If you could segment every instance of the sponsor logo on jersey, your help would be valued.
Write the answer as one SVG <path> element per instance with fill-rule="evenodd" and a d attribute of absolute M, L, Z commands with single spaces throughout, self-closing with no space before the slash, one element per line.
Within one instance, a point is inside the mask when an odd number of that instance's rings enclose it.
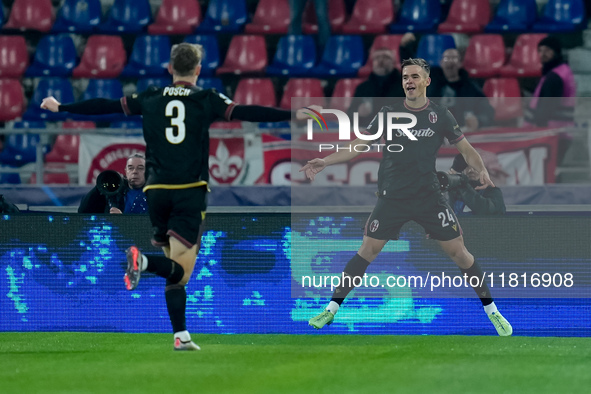
<path fill-rule="evenodd" d="M 378 230 L 379 226 L 379 220 L 376 219 L 372 221 L 369 227 L 370 232 L 374 232 Z"/>
<path fill-rule="evenodd" d="M 436 112 L 432 111 L 429 114 L 429 121 L 432 123 L 436 123 L 438 118 Z"/>
<path fill-rule="evenodd" d="M 430 128 L 426 128 L 428 129 L 417 129 L 419 130 L 412 129 L 408 131 L 414 136 L 417 137 L 432 137 L 435 133 L 435 131 Z M 405 134 L 400 130 L 399 129 L 395 135 L 397 137 L 401 137 Z"/>

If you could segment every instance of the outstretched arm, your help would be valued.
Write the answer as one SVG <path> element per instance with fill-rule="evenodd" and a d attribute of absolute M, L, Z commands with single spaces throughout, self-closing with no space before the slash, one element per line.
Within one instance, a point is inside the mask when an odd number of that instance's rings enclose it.
<path fill-rule="evenodd" d="M 309 161 L 298 171 L 305 172 L 307 178 L 313 181 L 315 177 L 315 175 L 322 171 L 327 166 L 344 162 L 351 160 L 359 155 L 361 153 L 354 150 L 356 149 L 345 148 L 334 153 L 324 158 L 316 158 Z M 357 139 L 349 143 L 349 148 L 358 144 L 364 144 L 367 142 L 360 139 Z"/>
<path fill-rule="evenodd" d="M 467 164 L 474 168 L 479 172 L 480 176 L 480 180 L 481 186 L 476 187 L 475 189 L 478 190 L 484 189 L 490 186 L 495 188 L 495 186 L 490 177 L 479 154 L 465 138 L 456 143 L 456 147 L 463 156 Z"/>
<path fill-rule="evenodd" d="M 53 97 L 46 97 L 41 104 L 41 108 L 54 112 L 68 112 L 76 114 L 89 115 L 98 115 L 116 113 L 124 113 L 124 111 L 120 100 L 113 100 L 101 98 L 97 98 L 74 103 L 68 104 L 62 104 Z"/>
<path fill-rule="evenodd" d="M 253 122 L 274 122 L 287 121 L 291 120 L 292 115 L 292 111 L 277 108 L 254 105 L 236 105 L 233 109 L 231 115 L 231 120 L 237 120 Z M 305 114 L 310 111 L 304 108 L 303 108 L 298 110 L 295 114 L 297 120 L 305 120 L 309 116 Z M 317 111 L 321 110 L 321 107 L 313 105 L 308 107 Z"/>

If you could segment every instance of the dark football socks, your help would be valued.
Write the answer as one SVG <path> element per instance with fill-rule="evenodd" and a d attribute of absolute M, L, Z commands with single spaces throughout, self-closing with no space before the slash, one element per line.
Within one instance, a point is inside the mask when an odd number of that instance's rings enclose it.
<path fill-rule="evenodd" d="M 355 281 L 359 282 L 359 279 L 353 280 L 358 277 L 363 277 L 370 263 L 358 254 L 356 254 L 347 264 L 343 271 L 343 276 L 345 279 L 335 290 L 331 302 L 336 302 L 340 306 L 344 300 L 354 287 L 353 284 Z"/>
<path fill-rule="evenodd" d="M 184 275 L 184 271 L 183 267 L 174 261 L 164 256 L 148 255 L 150 256 L 146 256 L 148 260 L 147 271 L 155 274 L 166 279 L 173 284 L 180 282 Z"/>
<path fill-rule="evenodd" d="M 473 265 L 467 269 L 460 268 L 461 272 L 467 276 L 467 280 L 474 290 L 482 303 L 483 307 L 493 303 L 493 301 L 490 290 L 486 282 L 486 279 L 482 270 L 480 266 L 475 259 Z M 478 283 L 477 287 L 471 285 Z M 476 278 L 471 280 L 472 277 L 476 277 Z"/>

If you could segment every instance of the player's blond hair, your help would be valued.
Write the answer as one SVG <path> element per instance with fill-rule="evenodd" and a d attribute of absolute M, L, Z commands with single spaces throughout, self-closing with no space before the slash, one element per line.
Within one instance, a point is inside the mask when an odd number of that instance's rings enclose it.
<path fill-rule="evenodd" d="M 170 61 L 172 65 L 173 71 L 176 75 L 183 77 L 192 76 L 196 67 L 200 64 L 203 57 L 203 47 L 198 44 L 181 43 L 173 46 L 171 50 Z"/>

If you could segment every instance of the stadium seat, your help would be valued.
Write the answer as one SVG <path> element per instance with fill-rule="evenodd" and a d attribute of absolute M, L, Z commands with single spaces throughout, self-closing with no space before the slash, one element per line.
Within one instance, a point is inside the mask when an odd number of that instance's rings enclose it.
<path fill-rule="evenodd" d="M 499 121 L 510 120 L 519 117 L 523 115 L 521 93 L 518 80 L 515 78 L 491 78 L 486 80 L 483 89 L 484 94 L 488 97 L 491 105 L 495 110 L 495 120 Z"/>
<path fill-rule="evenodd" d="M 39 134 L 9 134 L 6 138 L 4 145 L 4 149 L 0 153 L 0 163 L 4 165 L 15 166 L 19 167 L 25 164 L 35 162 L 36 160 L 36 152 L 37 146 L 40 142 L 40 138 Z"/>
<path fill-rule="evenodd" d="M 232 37 L 223 65 L 217 69 L 217 75 L 231 73 L 237 74 L 252 73 L 263 73 L 267 64 L 267 52 L 264 36 L 248 35 L 240 35 Z"/>
<path fill-rule="evenodd" d="M 151 86 L 162 87 L 166 87 L 172 83 L 172 77 L 160 77 L 158 78 L 143 78 L 138 80 L 136 87 L 136 92 L 142 92 Z"/>
<path fill-rule="evenodd" d="M 115 0 L 114 4 L 109 10 L 105 22 L 99 25 L 98 31 L 105 34 L 113 34 L 128 33 L 133 34 L 143 32 L 148 25 L 152 22 L 152 15 L 150 5 L 148 0 Z"/>
<path fill-rule="evenodd" d="M 0 184 L 21 184 L 21 180 L 20 175 L 16 172 L 14 173 L 0 173 Z M 12 166 L 8 166 L 6 167 L 10 167 Z M 0 162 L 1 164 L 1 159 Z"/>
<path fill-rule="evenodd" d="M 316 47 L 314 39 L 310 36 L 296 35 L 288 35 L 280 38 L 275 55 L 272 62 L 267 68 L 266 74 L 276 76 L 286 75 L 293 76 L 305 76 L 313 68 L 316 61 Z"/>
<path fill-rule="evenodd" d="M 20 81 L 11 79 L 2 79 L 0 82 L 0 121 L 3 122 L 15 119 L 21 117 L 23 114 L 25 105 L 23 89 Z"/>
<path fill-rule="evenodd" d="M 419 42 L 416 57 L 425 59 L 431 66 L 438 66 L 443 53 L 445 50 L 456 47 L 454 39 L 451 35 L 442 34 L 440 35 L 435 34 L 431 35 L 424 35 Z"/>
<path fill-rule="evenodd" d="M 387 32 L 387 26 L 393 22 L 394 18 L 394 10 L 392 0 L 358 0 L 355 4 L 350 18 L 342 27 L 342 33 L 347 34 L 381 34 Z"/>
<path fill-rule="evenodd" d="M 77 52 L 72 38 L 66 34 L 60 35 L 50 35 L 42 37 L 37 45 L 33 62 L 26 72 L 26 77 L 53 76 L 66 77 L 71 75 L 73 70 L 77 63 Z"/>
<path fill-rule="evenodd" d="M 584 0 L 549 0 L 546 4 L 539 19 L 532 27 L 532 32 L 553 33 L 567 33 L 582 30 L 587 27 L 587 20 Z"/>
<path fill-rule="evenodd" d="M 345 22 L 347 14 L 346 8 L 344 0 L 329 0 L 328 7 L 329 5 L 328 13 L 332 34 L 338 34 L 342 31 L 342 27 Z M 317 17 L 313 1 L 308 1 L 304 10 L 302 28 L 302 32 L 305 34 L 318 34 L 318 28 Z"/>
<path fill-rule="evenodd" d="M 353 77 L 357 76 L 358 71 L 364 63 L 364 54 L 363 41 L 360 35 L 332 35 L 327 43 L 321 61 L 317 66 L 311 70 L 311 75 L 322 77 L 330 77 L 334 76 L 345 77 Z"/>
<path fill-rule="evenodd" d="M 164 35 L 156 36 L 145 35 L 143 36 L 138 36 L 134 42 L 133 49 L 128 62 L 120 76 L 129 77 L 158 76 L 168 75 L 168 65 L 170 57 L 171 46 L 169 37 Z"/>
<path fill-rule="evenodd" d="M 27 110 L 23 115 L 23 119 L 35 121 L 39 120 L 50 121 L 56 121 L 63 120 L 72 115 L 63 112 L 54 113 L 40 108 L 43 99 L 49 96 L 54 96 L 60 103 L 70 103 L 74 101 L 73 89 L 69 79 L 65 78 L 54 77 L 52 78 L 44 78 L 40 79 L 33 93 L 32 99 L 30 101 Z"/>
<path fill-rule="evenodd" d="M 394 24 L 390 25 L 390 32 L 398 34 L 403 34 L 407 32 L 424 33 L 435 32 L 440 21 L 441 17 L 441 5 L 440 0 L 405 0 L 402 7 L 399 20 Z"/>
<path fill-rule="evenodd" d="M 332 109 L 338 109 L 342 111 L 347 112 L 351 104 L 352 100 L 354 96 L 355 90 L 360 83 L 365 80 L 361 78 L 345 78 L 343 79 L 339 79 L 336 84 L 328 107 Z"/>
<path fill-rule="evenodd" d="M 185 42 L 202 45 L 204 53 L 204 56 L 201 62 L 201 69 L 200 76 L 209 76 L 214 75 L 215 71 L 220 65 L 220 56 L 217 38 L 215 35 L 194 35 L 185 37 Z"/>
<path fill-rule="evenodd" d="M 288 30 L 290 22 L 290 15 L 289 0 L 261 0 L 258 4 L 253 19 L 253 21 L 245 26 L 245 32 L 249 34 L 286 34 Z"/>
<path fill-rule="evenodd" d="M 25 38 L 22 36 L 0 36 L 0 78 L 20 78 L 28 67 L 29 63 L 29 58 Z"/>
<path fill-rule="evenodd" d="M 514 45 L 512 53 L 509 62 L 500 69 L 500 76 L 505 77 L 540 77 L 542 66 L 539 57 L 537 48 L 538 44 L 547 34 L 521 34 L 517 39 Z"/>
<path fill-rule="evenodd" d="M 450 8 L 447 19 L 438 26 L 438 33 L 463 33 L 467 34 L 482 33 L 486 25 L 490 22 L 491 12 L 490 4 L 489 0 L 454 0 Z"/>
<path fill-rule="evenodd" d="M 280 104 L 280 108 L 287 109 L 291 109 L 292 104 L 291 101 L 292 97 L 309 98 L 314 98 L 310 100 L 299 99 L 296 104 L 297 106 L 306 105 L 319 105 L 324 106 L 324 91 L 321 84 L 321 80 L 312 78 L 292 78 L 286 83 Z"/>
<path fill-rule="evenodd" d="M 492 21 L 485 27 L 485 32 L 490 33 L 519 33 L 528 31 L 537 18 L 537 7 L 536 0 L 502 0 L 500 4 L 497 7 L 495 15 Z"/>
<path fill-rule="evenodd" d="M 15 0 L 12 6 L 9 19 L 3 27 L 4 29 L 35 30 L 43 32 L 48 32 L 51 28 L 55 18 L 52 5 L 50 0 Z"/>
<path fill-rule="evenodd" d="M 5 18 L 4 7 L 0 7 L 0 27 L 1 29 L 4 24 Z M 0 183 L 2 183 L 1 181 Z"/>
<path fill-rule="evenodd" d="M 13 123 L 12 127 L 15 129 L 45 129 L 47 124 L 43 121 L 27 121 L 23 120 L 21 121 L 17 121 Z"/>
<path fill-rule="evenodd" d="M 101 5 L 100 0 L 65 0 L 58 13 L 57 18 L 53 26 L 52 31 L 58 33 L 69 32 L 81 34 L 90 34 L 99 26 L 102 15 Z"/>
<path fill-rule="evenodd" d="M 184 35 L 193 33 L 196 28 L 201 22 L 202 18 L 200 5 L 197 0 L 163 0 L 157 14 L 155 23 L 148 27 L 148 32 L 153 35 L 172 34 L 182 34 Z"/>
<path fill-rule="evenodd" d="M 395 56 L 395 67 L 400 70 L 400 58 L 399 51 L 402 35 L 379 35 L 381 36 L 376 36 L 369 51 L 369 55 L 366 64 L 360 68 L 358 72 L 358 76 L 362 78 L 367 78 L 371 74 L 372 70 L 372 56 L 376 49 L 381 48 L 387 48 L 391 49 Z"/>
<path fill-rule="evenodd" d="M 476 35 L 471 37 L 464 59 L 463 66 L 465 70 L 469 73 L 471 77 L 478 78 L 486 78 L 498 76 L 501 68 L 505 62 L 505 48 L 502 36 L 495 34 Z"/>
<path fill-rule="evenodd" d="M 122 85 L 118 79 L 90 79 L 87 87 L 83 94 L 81 100 L 87 100 L 97 98 L 102 98 L 114 100 L 119 100 L 123 95 Z M 101 121 L 106 122 L 112 122 L 127 119 L 125 114 L 121 113 L 119 114 L 97 115 L 82 115 L 76 114 L 70 117 L 76 120 L 83 120 L 99 122 Z"/>
<path fill-rule="evenodd" d="M 69 120 L 71 121 L 63 121 L 61 125 L 62 129 L 94 129 L 97 127 L 96 126 L 95 122 L 89 121 L 75 121 Z"/>
<path fill-rule="evenodd" d="M 248 105 L 259 105 L 263 106 L 276 107 L 277 103 L 274 86 L 270 78 L 242 78 L 238 84 L 234 96 L 234 101 L 239 104 Z"/>
<path fill-rule="evenodd" d="M 43 172 L 43 184 L 69 184 L 70 180 L 69 176 L 67 172 Z M 35 184 L 37 180 L 37 176 L 36 172 L 33 172 L 29 181 L 29 184 Z"/>
<path fill-rule="evenodd" d="M 198 78 L 197 82 L 197 86 L 205 90 L 208 89 L 216 89 L 218 92 L 225 93 L 225 88 L 221 80 L 221 79 L 214 77 L 210 78 Z"/>
<path fill-rule="evenodd" d="M 197 33 L 237 33 L 241 31 L 247 20 L 248 15 L 245 0 L 210 0 L 208 6 L 204 20 L 197 29 Z"/>
<path fill-rule="evenodd" d="M 127 56 L 120 36 L 95 35 L 90 37 L 84 50 L 80 64 L 73 71 L 73 78 L 113 78 L 119 76 L 124 68 Z"/>
<path fill-rule="evenodd" d="M 45 157 L 45 163 L 70 163 L 77 164 L 79 156 L 80 134 L 59 134 L 57 137 L 50 152 Z"/>

